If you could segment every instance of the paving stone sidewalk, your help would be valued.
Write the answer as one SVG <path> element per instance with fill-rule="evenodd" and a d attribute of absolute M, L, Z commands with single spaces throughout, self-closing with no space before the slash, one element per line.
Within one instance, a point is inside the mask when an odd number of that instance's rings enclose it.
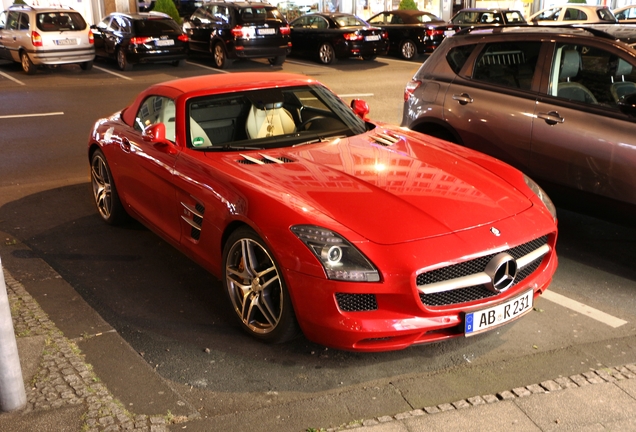
<path fill-rule="evenodd" d="M 168 432 L 169 424 L 185 422 L 189 418 L 173 416 L 169 412 L 162 416 L 137 414 L 129 411 L 112 395 L 92 370 L 91 365 L 86 363 L 81 352 L 73 340 L 66 339 L 32 297 L 28 294 L 23 285 L 4 270 L 5 280 L 16 338 L 44 337 L 44 346 L 41 363 L 35 375 L 26 386 L 27 406 L 20 412 L 26 414 L 38 411 L 50 411 L 68 406 L 81 406 L 85 408 L 83 432 L 108 432 L 121 431 L 154 432 Z M 2 414 L 0 414 L 0 430 L 2 421 Z"/>

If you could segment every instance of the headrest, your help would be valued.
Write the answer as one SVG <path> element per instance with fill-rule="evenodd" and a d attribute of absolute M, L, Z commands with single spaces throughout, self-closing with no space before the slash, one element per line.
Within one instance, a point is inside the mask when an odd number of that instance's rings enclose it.
<path fill-rule="evenodd" d="M 560 72 L 559 79 L 566 79 L 574 77 L 578 74 L 580 67 L 581 61 L 579 52 L 576 50 L 567 50 L 562 52 L 562 64 Z"/>
<path fill-rule="evenodd" d="M 632 70 L 632 65 L 622 59 L 618 58 L 618 64 L 617 66 L 615 75 L 618 76 L 622 76 L 631 74 Z"/>

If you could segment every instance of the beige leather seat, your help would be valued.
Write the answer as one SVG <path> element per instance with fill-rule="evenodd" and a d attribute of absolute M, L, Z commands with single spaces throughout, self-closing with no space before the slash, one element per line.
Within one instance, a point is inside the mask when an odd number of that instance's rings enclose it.
<path fill-rule="evenodd" d="M 267 104 L 261 108 L 254 105 L 251 108 L 246 123 L 246 128 L 247 136 L 251 139 L 255 139 L 292 133 L 296 130 L 295 124 L 291 114 L 282 107 L 282 102 L 275 104 Z"/>
<path fill-rule="evenodd" d="M 167 101 L 160 114 L 158 121 L 165 125 L 166 135 L 166 139 L 167 139 L 173 142 L 175 141 L 175 124 L 176 110 L 175 105 L 173 101 L 168 99 L 164 99 L 164 101 Z"/>

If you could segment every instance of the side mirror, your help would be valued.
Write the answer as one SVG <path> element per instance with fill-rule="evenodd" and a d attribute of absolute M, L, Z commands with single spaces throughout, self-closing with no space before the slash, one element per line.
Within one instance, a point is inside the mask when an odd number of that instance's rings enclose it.
<path fill-rule="evenodd" d="M 162 142 L 166 140 L 166 131 L 164 123 L 157 123 L 149 126 L 144 129 L 142 136 L 144 141 L 151 142 Z"/>
<path fill-rule="evenodd" d="M 366 120 L 369 112 L 369 107 L 366 101 L 359 99 L 353 99 L 351 102 L 351 108 L 357 116 L 364 120 Z"/>
<path fill-rule="evenodd" d="M 618 107 L 622 113 L 631 117 L 636 117 L 636 93 L 632 93 L 621 97 L 618 102 Z"/>

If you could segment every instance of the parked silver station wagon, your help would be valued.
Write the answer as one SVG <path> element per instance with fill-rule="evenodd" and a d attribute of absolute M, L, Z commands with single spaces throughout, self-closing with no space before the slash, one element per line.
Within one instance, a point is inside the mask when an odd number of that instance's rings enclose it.
<path fill-rule="evenodd" d="M 81 14 L 73 9 L 65 8 L 42 8 L 25 5 L 13 5 L 7 10 L 0 13 L 0 58 L 10 60 L 21 63 L 24 73 L 33 74 L 39 65 L 79 64 L 83 70 L 88 70 L 92 68 L 95 53 L 93 35 Z"/>
<path fill-rule="evenodd" d="M 420 68 L 405 89 L 402 125 L 421 132 L 464 145 L 495 157 L 520 169 L 541 183 L 578 190 L 631 205 L 636 204 L 636 38 L 636 26 L 594 25 L 583 28 L 563 27 L 514 27 L 465 30 L 445 40 Z"/>

